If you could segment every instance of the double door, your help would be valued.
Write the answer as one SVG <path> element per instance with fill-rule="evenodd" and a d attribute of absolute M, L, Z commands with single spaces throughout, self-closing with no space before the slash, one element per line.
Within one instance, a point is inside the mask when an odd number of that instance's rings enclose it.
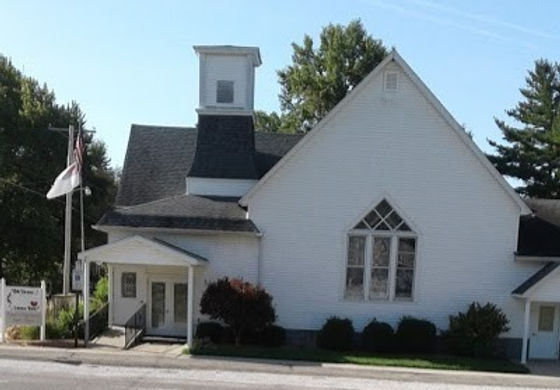
<path fill-rule="evenodd" d="M 188 298 L 188 286 L 185 278 L 161 275 L 153 275 L 148 278 L 147 335 L 186 337 L 187 332 Z"/>

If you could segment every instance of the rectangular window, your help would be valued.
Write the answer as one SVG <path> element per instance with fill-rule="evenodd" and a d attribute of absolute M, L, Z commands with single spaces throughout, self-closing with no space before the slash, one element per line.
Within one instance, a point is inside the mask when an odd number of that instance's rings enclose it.
<path fill-rule="evenodd" d="M 346 271 L 346 283 L 345 298 L 357 298 L 364 299 L 364 272 L 365 248 L 366 236 L 350 236 L 348 242 L 347 270 Z"/>
<path fill-rule="evenodd" d="M 378 237 L 374 236 L 372 243 L 371 275 L 369 294 L 369 299 L 384 299 L 388 298 L 389 286 L 389 272 L 391 253 L 391 237 Z"/>
<path fill-rule="evenodd" d="M 539 311 L 538 331 L 551 332 L 555 329 L 554 328 L 555 307 L 553 306 L 540 306 Z"/>
<path fill-rule="evenodd" d="M 224 103 L 226 104 L 234 102 L 234 82 L 229 80 L 217 80 L 217 88 L 216 99 L 217 103 Z"/>
<path fill-rule="evenodd" d="M 386 72 L 385 75 L 385 90 L 390 91 L 396 91 L 398 88 L 398 73 L 394 72 Z"/>
<path fill-rule="evenodd" d="M 187 284 L 183 283 L 174 283 L 174 323 L 187 323 Z"/>
<path fill-rule="evenodd" d="M 416 240 L 413 238 L 398 238 L 398 245 L 397 268 L 396 272 L 395 295 L 396 298 L 411 298 L 412 296 L 414 275 L 415 257 L 415 252 Z"/>
<path fill-rule="evenodd" d="M 124 298 L 136 298 L 136 272 L 123 272 L 121 276 L 121 296 Z"/>

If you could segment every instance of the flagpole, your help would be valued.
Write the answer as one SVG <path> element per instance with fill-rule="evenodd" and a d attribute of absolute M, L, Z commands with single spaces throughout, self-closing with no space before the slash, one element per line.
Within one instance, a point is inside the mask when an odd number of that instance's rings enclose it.
<path fill-rule="evenodd" d="M 81 252 L 85 251 L 85 239 L 84 218 L 84 202 L 83 179 L 84 163 L 85 159 L 82 155 L 82 165 L 80 171 L 80 214 L 81 236 Z M 78 137 L 82 137 L 82 129 L 80 123 L 79 128 Z M 84 140 L 82 138 L 80 144 L 80 146 Z M 85 154 L 85 151 L 81 152 Z"/>
<path fill-rule="evenodd" d="M 72 220 L 72 191 L 66 194 L 65 226 L 64 249 L 63 276 L 63 294 L 69 294 L 70 290 L 70 274 L 71 252 L 71 242 Z M 68 133 L 68 147 L 67 166 L 70 166 L 73 162 L 74 134 L 74 126 L 69 124 Z"/>

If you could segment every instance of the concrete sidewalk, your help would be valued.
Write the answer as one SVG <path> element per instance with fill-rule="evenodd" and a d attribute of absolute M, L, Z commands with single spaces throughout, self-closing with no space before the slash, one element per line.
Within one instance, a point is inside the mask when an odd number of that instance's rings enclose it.
<path fill-rule="evenodd" d="M 354 365 L 256 359 L 204 357 L 191 356 L 178 353 L 176 348 L 173 353 L 164 353 L 147 350 L 128 350 L 77 349 L 8 345 L 0 345 L 0 359 L 30 360 L 60 362 L 74 365 L 85 364 L 117 366 L 167 368 L 199 370 L 255 372 L 287 374 L 380 379 L 434 383 L 446 383 L 491 386 L 507 386 L 553 388 L 560 388 L 560 378 L 534 375 L 489 373 L 466 371 L 452 371 Z"/>

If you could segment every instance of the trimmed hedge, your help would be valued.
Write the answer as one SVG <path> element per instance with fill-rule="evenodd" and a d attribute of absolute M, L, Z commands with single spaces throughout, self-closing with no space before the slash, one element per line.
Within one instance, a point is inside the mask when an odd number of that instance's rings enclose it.
<path fill-rule="evenodd" d="M 259 332 L 258 337 L 259 344 L 271 347 L 275 347 L 282 346 L 286 344 L 286 332 L 284 328 L 276 325 L 269 325 L 264 328 Z"/>
<path fill-rule="evenodd" d="M 338 351 L 351 350 L 353 346 L 354 330 L 351 320 L 346 318 L 344 319 L 336 317 L 330 317 L 319 332 L 317 339 L 317 346 L 324 349 Z"/>
<path fill-rule="evenodd" d="M 361 339 L 362 348 L 367 351 L 374 352 L 392 352 L 395 348 L 395 340 L 393 328 L 387 323 L 383 322 L 379 322 L 374 318 L 364 329 L 362 332 Z"/>
<path fill-rule="evenodd" d="M 402 317 L 399 323 L 395 335 L 398 347 L 401 352 L 406 352 L 419 353 L 432 352 L 435 348 L 437 331 L 436 327 L 431 321 L 410 317 Z"/>

